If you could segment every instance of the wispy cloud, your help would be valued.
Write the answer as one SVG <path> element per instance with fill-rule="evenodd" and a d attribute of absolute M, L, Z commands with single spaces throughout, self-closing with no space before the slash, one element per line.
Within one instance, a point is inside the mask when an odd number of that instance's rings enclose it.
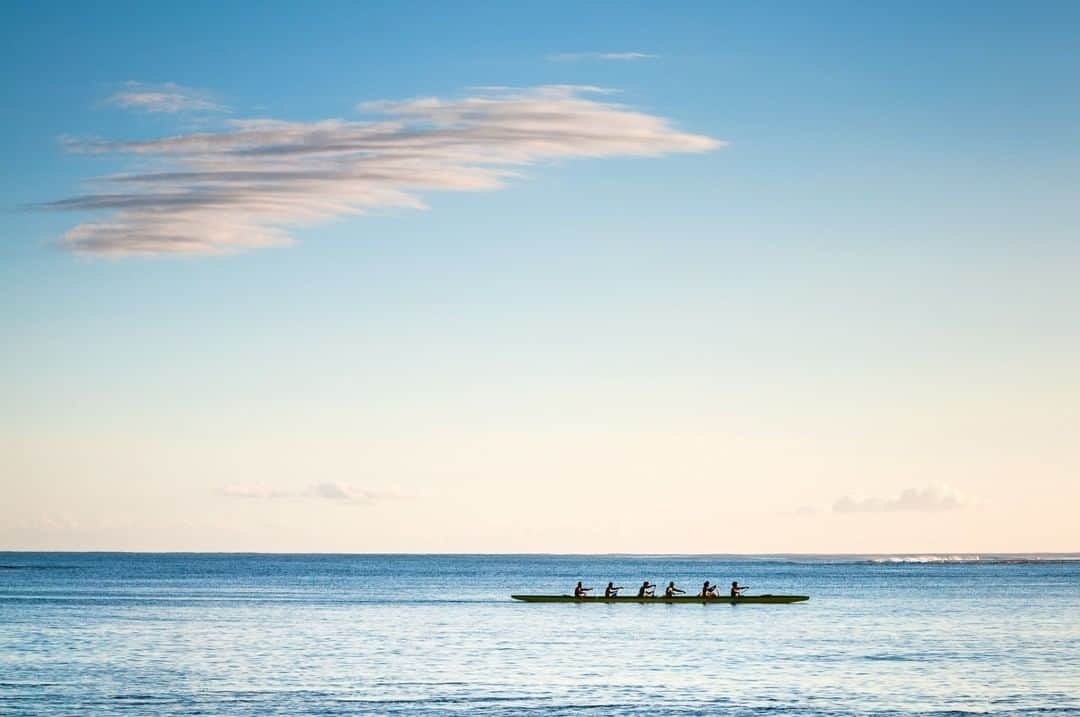
<path fill-rule="evenodd" d="M 904 511 L 935 512 L 959 509 L 965 506 L 967 500 L 961 493 L 947 486 L 930 486 L 922 489 L 908 488 L 901 492 L 898 496 L 884 499 L 876 498 L 857 499 L 849 497 L 842 497 L 834 503 L 833 508 L 835 512 L 849 513 L 854 512 L 893 512 Z"/>
<path fill-rule="evenodd" d="M 561 53 L 549 55 L 547 59 L 554 62 L 570 62 L 596 60 L 599 61 L 634 61 L 641 60 L 656 59 L 658 55 L 649 53 L 637 52 L 576 52 L 572 53 Z"/>
<path fill-rule="evenodd" d="M 107 218 L 78 225 L 63 236 L 63 243 L 74 251 L 112 255 L 153 254 L 214 254 L 290 243 L 287 228 L 383 208 L 424 208 L 420 195 L 423 191 L 481 191 L 498 189 L 527 165 L 566 159 L 629 156 L 659 156 L 679 152 L 704 152 L 723 146 L 717 139 L 678 131 L 666 119 L 603 100 L 602 88 L 558 85 L 526 89 L 490 88 L 465 98 L 370 102 L 359 107 L 375 121 L 326 120 L 302 123 L 270 119 L 231 120 L 226 131 L 190 133 L 146 141 L 112 142 L 63 139 L 66 149 L 76 153 L 126 155 L 139 162 L 139 171 L 98 178 L 96 191 L 36 206 L 50 211 L 108 211 Z"/>
<path fill-rule="evenodd" d="M 372 503 L 385 500 L 399 499 L 404 497 L 397 493 L 358 488 L 350 484 L 339 482 L 321 482 L 311 484 L 301 489 L 295 490 L 272 489 L 256 484 L 226 486 L 221 492 L 225 496 L 252 499 L 314 498 L 345 503 Z"/>
<path fill-rule="evenodd" d="M 206 112 L 227 111 L 226 107 L 214 101 L 207 92 L 171 83 L 157 84 L 150 84 L 138 82 L 127 82 L 122 90 L 115 93 L 105 100 L 109 104 L 123 108 L 155 113 Z"/>

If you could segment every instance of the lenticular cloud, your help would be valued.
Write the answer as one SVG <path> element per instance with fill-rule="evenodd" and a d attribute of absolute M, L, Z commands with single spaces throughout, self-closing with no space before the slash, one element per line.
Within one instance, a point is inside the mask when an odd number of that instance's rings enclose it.
<path fill-rule="evenodd" d="M 497 189 L 530 164 L 565 159 L 663 155 L 678 152 L 704 152 L 722 145 L 712 138 L 676 131 L 667 120 L 611 102 L 599 87 L 547 86 L 524 90 L 490 88 L 468 98 L 366 103 L 358 108 L 373 121 L 328 120 L 324 121 L 232 120 L 227 131 L 195 133 L 146 141 L 126 142 L 64 140 L 73 153 L 125 155 L 138 162 L 139 171 L 95 179 L 97 191 L 44 204 L 41 209 L 104 212 L 104 218 L 78 225 L 65 234 L 61 242 L 74 251 L 96 254 L 217 254 L 290 243 L 289 228 L 381 208 L 424 208 L 420 195 L 427 191 L 476 191 Z"/>

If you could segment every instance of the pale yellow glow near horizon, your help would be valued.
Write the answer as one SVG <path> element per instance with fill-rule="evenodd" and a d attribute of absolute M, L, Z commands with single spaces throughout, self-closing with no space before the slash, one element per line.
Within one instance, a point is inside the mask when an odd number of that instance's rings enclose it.
<path fill-rule="evenodd" d="M 939 401 L 934 415 L 915 411 L 920 402 L 891 398 L 892 413 L 869 423 L 860 410 L 826 409 L 770 423 L 767 415 L 734 417 L 715 430 L 645 428 L 649 418 L 606 415 L 613 425 L 602 425 L 603 412 L 548 429 L 523 419 L 517 427 L 428 430 L 411 435 L 356 431 L 238 432 L 234 438 L 163 436 L 131 442 L 124 434 L 25 436 L 4 439 L 3 474 L 35 477 L 8 484 L 0 548 L 9 549 L 338 552 L 901 553 L 1066 552 L 1080 547 L 1080 529 L 1073 515 L 1080 498 L 1077 450 L 1055 410 L 1039 396 L 1017 397 L 1007 411 L 988 412 L 976 393 Z M 963 499 L 956 509 L 836 512 L 834 503 L 843 497 L 894 500 L 904 489 L 943 485 Z M 376 493 L 373 500 L 344 501 L 303 494 L 307 485 L 328 481 Z M 278 497 L 227 496 L 229 486 L 260 486 Z"/>

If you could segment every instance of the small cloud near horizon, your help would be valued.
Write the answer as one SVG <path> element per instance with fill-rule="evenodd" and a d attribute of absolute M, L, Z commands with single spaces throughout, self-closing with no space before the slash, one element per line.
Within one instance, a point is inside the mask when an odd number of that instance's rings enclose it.
<path fill-rule="evenodd" d="M 223 496 L 251 499 L 313 498 L 345 503 L 372 503 L 385 500 L 399 499 L 404 497 L 397 493 L 358 488 L 347 483 L 328 481 L 310 484 L 300 490 L 288 490 L 272 489 L 256 484 L 226 486 L 220 491 Z"/>
<path fill-rule="evenodd" d="M 593 60 L 608 61 L 632 61 L 656 59 L 660 56 L 651 53 L 635 52 L 575 52 L 573 53 L 561 53 L 549 55 L 547 59 L 554 62 L 569 62 Z"/>
<path fill-rule="evenodd" d="M 896 497 L 883 499 L 879 498 L 858 499 L 847 496 L 838 499 L 833 506 L 833 511 L 840 513 L 873 512 L 939 512 L 964 508 L 967 503 L 966 498 L 958 491 L 947 486 L 929 486 L 921 489 L 909 488 L 904 490 Z"/>
<path fill-rule="evenodd" d="M 106 98 L 105 103 L 118 107 L 152 113 L 176 114 L 182 112 L 220 112 L 227 111 L 226 107 L 212 100 L 208 92 L 172 83 L 154 84 L 130 81 L 125 83 L 123 89 Z"/>

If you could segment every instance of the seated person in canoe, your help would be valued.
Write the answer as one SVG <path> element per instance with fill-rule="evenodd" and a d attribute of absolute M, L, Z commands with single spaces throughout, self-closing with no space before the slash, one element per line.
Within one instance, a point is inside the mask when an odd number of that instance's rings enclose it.
<path fill-rule="evenodd" d="M 733 581 L 731 585 L 730 596 L 731 598 L 735 598 L 742 597 L 742 591 L 746 590 L 750 586 L 740 586 L 737 581 Z"/>
<path fill-rule="evenodd" d="M 665 590 L 665 597 L 673 597 L 677 594 L 682 594 L 686 591 L 676 588 L 674 581 L 670 581 L 669 584 Z"/>
<path fill-rule="evenodd" d="M 707 579 L 703 585 L 700 595 L 703 598 L 713 598 L 718 596 L 718 589 L 716 585 L 712 585 Z"/>
<path fill-rule="evenodd" d="M 583 582 L 579 580 L 574 590 L 574 598 L 583 598 L 587 596 L 587 592 L 593 590 L 593 588 L 587 588 L 583 587 Z"/>
<path fill-rule="evenodd" d="M 639 589 L 637 597 L 641 598 L 646 597 L 653 597 L 655 594 L 655 589 L 656 585 L 651 584 L 646 580 Z"/>
<path fill-rule="evenodd" d="M 605 590 L 604 598 L 608 598 L 617 597 L 619 590 L 623 589 L 622 586 L 614 586 L 610 580 Z"/>

